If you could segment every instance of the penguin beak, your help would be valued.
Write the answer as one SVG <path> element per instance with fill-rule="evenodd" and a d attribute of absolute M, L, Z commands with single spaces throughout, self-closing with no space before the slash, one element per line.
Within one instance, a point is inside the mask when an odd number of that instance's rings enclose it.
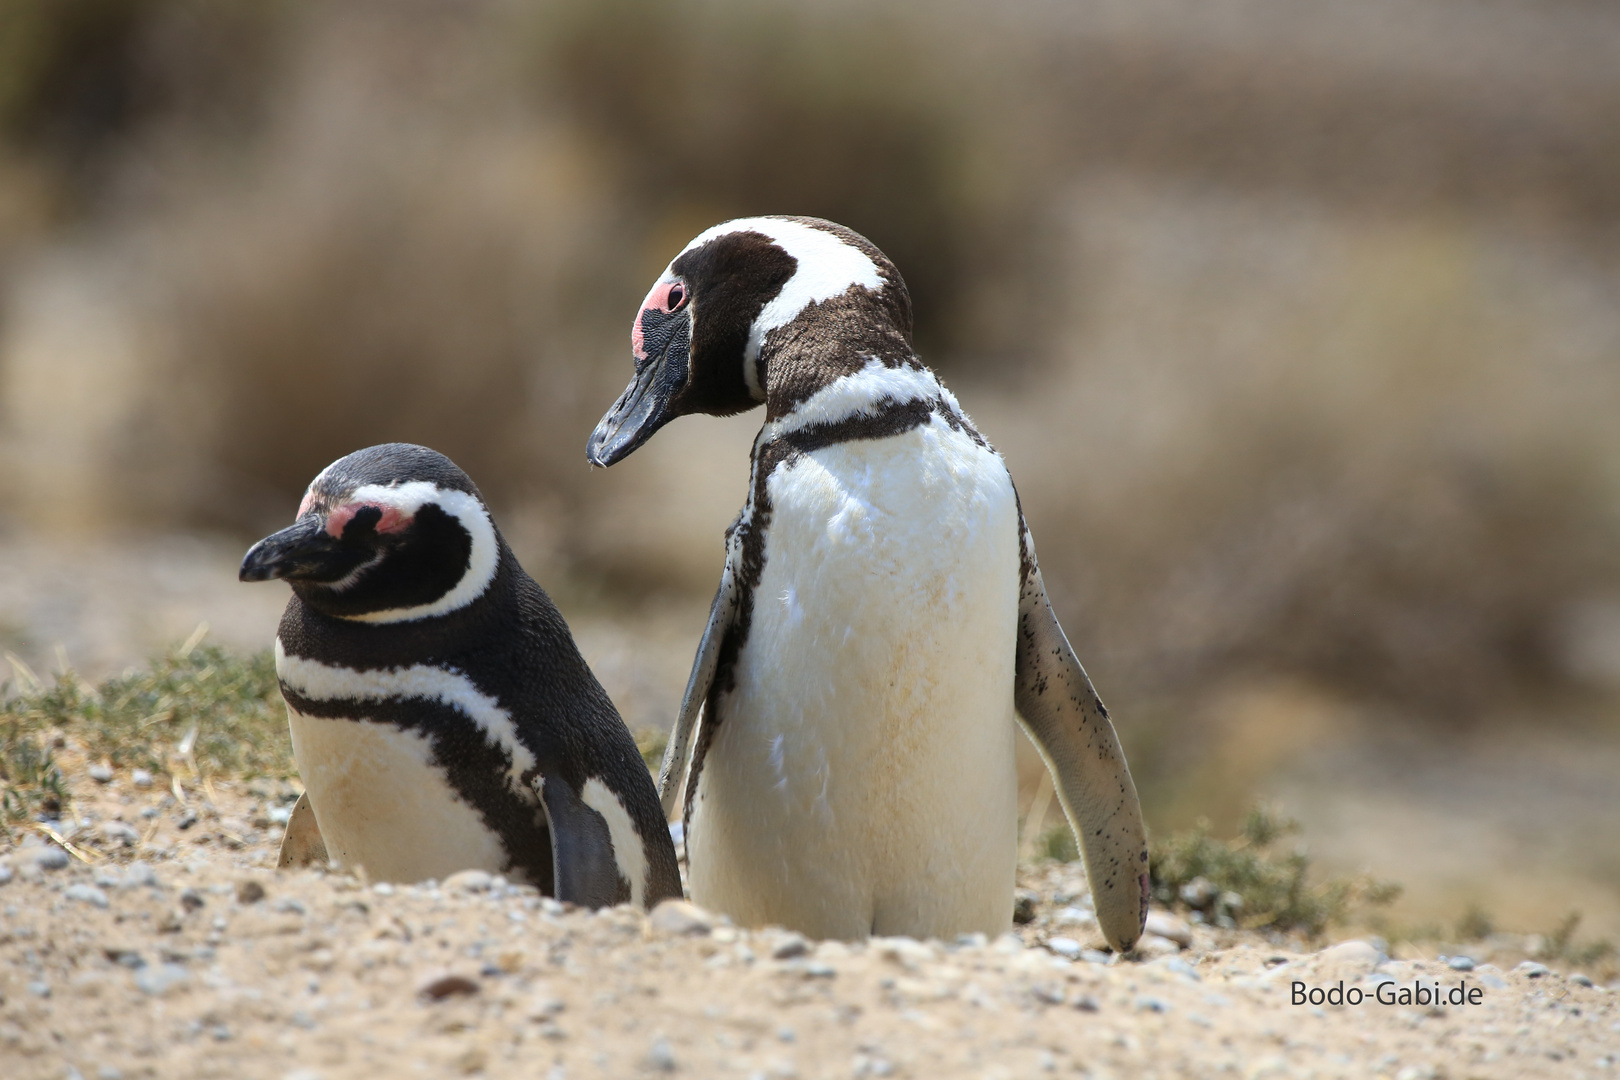
<path fill-rule="evenodd" d="M 342 577 L 355 561 L 355 554 L 326 532 L 326 519 L 320 513 L 310 513 L 301 518 L 293 525 L 259 541 L 251 547 L 245 556 L 239 572 L 239 579 L 245 583 L 277 579 L 327 581 Z"/>
<path fill-rule="evenodd" d="M 636 359 L 636 372 L 629 385 L 598 424 L 587 442 L 587 459 L 593 465 L 607 467 L 624 458 L 642 445 L 660 428 L 681 412 L 671 404 L 690 379 L 690 324 L 684 312 L 674 316 L 652 310 L 642 312 L 642 323 L 647 327 L 646 342 L 648 346 L 663 345 L 661 349 L 650 350 L 646 359 Z"/>

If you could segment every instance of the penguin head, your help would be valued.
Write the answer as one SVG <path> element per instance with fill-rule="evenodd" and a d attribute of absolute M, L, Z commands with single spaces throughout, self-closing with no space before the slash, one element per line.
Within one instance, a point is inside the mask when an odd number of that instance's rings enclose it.
<path fill-rule="evenodd" d="M 783 394 L 790 398 L 795 367 L 813 369 L 817 352 L 833 349 L 862 354 L 910 353 L 911 303 L 898 269 L 869 241 L 843 226 L 811 217 L 740 218 L 711 228 L 692 240 L 659 277 L 643 302 L 632 327 L 633 379 L 590 436 L 586 455 L 593 465 L 608 466 L 630 454 L 672 418 L 691 413 L 730 415 L 767 402 L 774 413 Z M 798 382 L 814 381 L 814 370 L 800 370 Z"/>
<path fill-rule="evenodd" d="M 241 581 L 286 580 L 305 603 L 324 614 L 365 622 L 398 622 L 444 614 L 459 609 L 484 594 L 493 578 L 503 545 L 474 483 L 445 456 L 425 447 L 397 443 L 369 447 L 333 462 L 314 479 L 303 498 L 295 524 L 256 543 L 246 554 L 239 573 Z"/>

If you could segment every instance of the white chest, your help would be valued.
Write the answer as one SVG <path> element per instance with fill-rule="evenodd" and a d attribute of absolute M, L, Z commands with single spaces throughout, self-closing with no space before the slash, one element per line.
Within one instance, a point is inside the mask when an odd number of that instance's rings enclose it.
<path fill-rule="evenodd" d="M 474 808 L 458 796 L 434 761 L 428 738 L 385 723 L 307 716 L 289 708 L 289 721 L 295 757 L 330 857 L 347 866 L 363 866 L 373 881 L 411 882 L 442 877 L 463 869 L 504 870 L 508 861 L 502 845 Z"/>
<path fill-rule="evenodd" d="M 1018 518 L 1011 484 L 1000 458 L 938 419 L 892 438 L 841 443 L 812 452 L 773 473 L 763 574 L 755 591 L 750 627 L 698 781 L 691 836 L 692 896 L 747 922 L 777 922 L 828 936 L 855 937 L 871 932 L 948 935 L 965 930 L 1000 932 L 1010 920 L 1015 824 L 1013 684 L 1018 577 Z"/>

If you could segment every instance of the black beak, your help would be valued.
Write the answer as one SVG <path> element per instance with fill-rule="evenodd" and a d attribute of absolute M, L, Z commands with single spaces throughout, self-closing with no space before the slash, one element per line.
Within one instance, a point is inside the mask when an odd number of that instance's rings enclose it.
<path fill-rule="evenodd" d="M 647 441 L 656 431 L 679 414 L 669 406 L 688 381 L 690 364 L 689 322 L 683 312 L 668 318 L 666 334 L 660 334 L 651 326 L 647 326 L 647 341 L 650 347 L 662 336 L 667 342 L 663 348 L 649 353 L 649 359 L 639 363 L 632 381 L 599 423 L 588 440 L 587 457 L 591 464 L 606 467 L 624 458 Z M 663 314 L 650 311 L 643 313 L 644 326 L 653 316 Z"/>
<path fill-rule="evenodd" d="M 339 579 L 358 562 L 355 552 L 327 533 L 325 518 L 318 513 L 309 513 L 289 527 L 259 541 L 246 553 L 239 572 L 239 579 L 245 583 L 276 579 L 327 581 Z"/>

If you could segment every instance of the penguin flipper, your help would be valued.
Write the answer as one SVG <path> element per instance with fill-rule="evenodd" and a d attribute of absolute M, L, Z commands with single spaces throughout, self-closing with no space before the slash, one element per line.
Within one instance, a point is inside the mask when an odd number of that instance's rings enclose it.
<path fill-rule="evenodd" d="M 541 789 L 541 799 L 546 813 L 552 844 L 555 899 L 594 909 L 630 901 L 632 895 L 631 883 L 621 875 L 609 826 L 602 816 L 585 803 L 578 792 L 564 779 L 554 776 L 547 778 Z"/>
<path fill-rule="evenodd" d="M 728 550 L 728 556 L 717 591 L 712 603 L 710 617 L 699 646 L 680 709 L 670 734 L 661 766 L 658 781 L 660 799 L 666 820 L 673 812 L 680 786 L 684 775 L 700 712 L 708 697 L 718 664 L 722 643 L 736 618 L 738 593 L 732 555 Z"/>
<path fill-rule="evenodd" d="M 1122 953 L 1134 945 L 1142 931 L 1148 907 L 1148 854 L 1139 799 L 1113 725 L 1051 608 L 1028 531 L 1020 515 L 1022 570 L 1016 654 L 1015 706 L 1022 724 L 1041 753 L 1053 777 L 1055 789 L 1083 856 L 1099 924 L 1111 947 Z"/>
<path fill-rule="evenodd" d="M 287 869 L 322 864 L 328 861 L 327 849 L 307 793 L 299 794 L 288 821 L 278 856 L 278 869 Z"/>

